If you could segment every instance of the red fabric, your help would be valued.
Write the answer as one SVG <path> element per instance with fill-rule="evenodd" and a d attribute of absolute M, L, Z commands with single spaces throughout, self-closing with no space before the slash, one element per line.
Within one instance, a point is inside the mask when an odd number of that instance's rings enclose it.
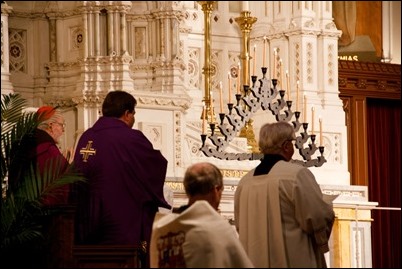
<path fill-rule="evenodd" d="M 50 119 L 55 113 L 55 108 L 51 106 L 42 106 L 37 110 L 38 120 L 40 122 Z"/>
<path fill-rule="evenodd" d="M 51 175 L 54 180 L 61 176 L 65 171 L 68 165 L 67 159 L 63 156 L 58 147 L 51 136 L 46 132 L 42 130 L 36 130 L 36 140 L 37 144 L 35 150 L 35 156 L 38 167 L 42 176 L 47 176 L 43 173 L 47 172 L 52 171 Z M 49 190 L 49 194 L 44 197 L 42 201 L 43 205 L 51 205 L 64 204 L 68 202 L 69 188 L 70 186 L 66 185 L 57 189 Z M 52 166 L 52 169 L 48 169 Z"/>
<path fill-rule="evenodd" d="M 379 203 L 379 207 L 386 207 L 401 208 L 401 202 L 401 110 L 400 100 L 390 100 L 368 99 L 367 104 L 367 139 L 368 161 L 369 183 L 368 188 L 370 201 L 374 201 Z M 401 212 L 396 210 L 372 210 L 373 221 L 371 225 L 372 229 L 372 261 L 373 268 L 401 268 Z"/>
<path fill-rule="evenodd" d="M 53 165 L 52 171 L 54 171 L 54 178 L 57 178 L 66 170 L 68 163 L 67 161 L 61 153 L 56 144 L 50 142 L 46 142 L 38 145 L 36 149 L 37 155 L 37 163 L 42 175 L 44 174 L 44 171 L 49 171 L 49 167 Z M 45 196 L 42 201 L 43 205 L 48 205 L 46 206 L 61 204 L 65 204 L 68 202 L 69 188 L 68 184 L 56 189 L 50 190 L 49 191 L 50 194 Z"/>

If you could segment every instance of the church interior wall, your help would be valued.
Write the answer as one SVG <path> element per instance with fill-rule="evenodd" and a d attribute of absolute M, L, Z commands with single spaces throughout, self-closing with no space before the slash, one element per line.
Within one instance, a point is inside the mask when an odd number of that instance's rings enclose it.
<path fill-rule="evenodd" d="M 174 131 L 175 125 L 169 123 L 173 123 L 175 120 L 175 111 L 164 111 L 163 113 L 150 109 L 136 109 L 136 113 L 135 117 L 136 121 L 133 127 L 142 131 L 146 137 L 150 140 L 154 147 L 156 149 L 160 150 L 165 157 L 169 160 L 174 160 L 175 144 L 169 141 L 174 141 L 175 133 Z M 174 175 L 174 166 L 175 166 L 173 162 L 168 162 L 168 169 L 167 176 L 171 176 Z"/>
<path fill-rule="evenodd" d="M 78 15 L 77 15 L 63 19 L 58 19 L 56 23 L 56 30 L 57 39 L 58 39 L 56 51 L 57 55 L 57 62 L 73 62 L 83 56 L 83 52 L 81 43 L 79 38 L 82 34 L 82 18 Z M 57 33 L 66 33 L 61 35 Z"/>
<path fill-rule="evenodd" d="M 200 128 L 200 118 L 204 93 L 203 57 L 205 53 L 204 42 L 204 14 L 197 2 L 185 3 L 132 2 L 127 15 L 127 52 L 132 58 L 128 77 L 134 88 L 126 88 L 141 100 L 138 107 L 136 128 L 141 126 L 149 137 L 155 136 L 157 130 L 148 126 L 161 123 L 158 128 L 163 132 L 163 142 L 158 140 L 159 146 L 169 159 L 168 177 L 180 177 L 184 165 L 192 162 L 182 160 L 182 156 L 197 157 L 183 153 L 197 139 L 197 131 L 191 132 L 188 127 Z M 348 184 L 346 133 L 341 101 L 338 96 L 338 90 L 336 74 L 337 62 L 335 47 L 337 36 L 336 32 L 328 32 L 327 37 L 316 37 L 317 27 L 323 27 L 322 23 L 330 23 L 328 2 L 322 2 L 299 5 L 295 2 L 252 2 L 249 9 L 258 19 L 250 34 L 251 44 L 258 46 L 260 56 L 265 35 L 269 38 L 267 49 L 269 55 L 276 47 L 283 62 L 283 70 L 289 70 L 291 86 L 296 86 L 296 80 L 302 81 L 301 91 L 309 96 L 310 107 L 314 106 L 316 114 L 324 118 L 327 163 L 324 168 L 312 169 L 319 180 L 327 183 L 327 175 L 338 169 L 336 183 Z M 91 92 L 91 98 L 102 98 L 108 90 L 118 87 L 107 81 L 117 78 L 114 73 L 120 66 L 110 66 L 111 58 L 103 41 L 95 53 L 101 54 L 97 58 L 106 64 L 90 64 L 83 69 L 81 60 L 85 55 L 88 46 L 82 39 L 88 30 L 79 11 L 81 4 L 77 2 L 28 5 L 28 6 L 10 0 L 9 5 L 14 6 L 14 14 L 9 17 L 9 29 L 23 29 L 26 34 L 24 42 L 27 70 L 23 72 L 11 72 L 11 80 L 16 90 L 24 95 L 33 107 L 48 103 L 69 107 L 74 105 L 68 98 L 78 98 L 84 91 Z M 228 88 L 227 72 L 236 74 L 239 61 L 241 32 L 235 20 L 244 3 L 219 1 L 211 16 L 211 62 L 214 69 L 212 76 L 212 96 L 217 101 L 219 81 L 223 84 L 224 90 Z M 90 105 L 73 116 L 70 108 L 67 116 L 76 130 L 69 129 L 63 146 L 73 147 L 75 139 L 82 131 L 92 125 L 99 115 Z M 257 140 L 260 126 L 269 118 L 264 111 L 258 111 L 255 116 L 254 132 Z M 177 98 L 186 102 L 188 107 L 166 108 L 166 100 Z M 161 106 L 150 107 L 149 103 L 161 102 L 157 97 L 148 97 L 149 93 L 173 93 L 172 97 L 164 96 Z M 100 40 L 107 42 L 105 16 L 100 16 Z M 312 29 L 304 38 L 297 33 L 300 22 Z M 176 19 L 163 21 L 158 15 L 163 12 Z M 91 78 L 90 72 L 82 73 L 85 68 L 97 70 L 97 74 Z M 256 57 L 257 73 L 263 62 L 262 57 Z M 174 121 L 180 119 L 179 131 L 174 131 Z M 273 57 L 268 56 L 268 66 L 273 67 Z M 232 168 L 230 162 L 225 162 L 221 168 Z M 93 40 L 86 40 L 94 46 L 97 37 L 92 35 Z M 228 94 L 223 94 L 224 103 L 228 103 Z M 177 35 L 169 27 L 178 28 Z M 173 46 L 176 36 L 180 42 Z M 311 118 L 311 112 L 308 108 L 307 117 Z M 247 170 L 252 166 L 241 164 Z M 173 47 L 178 47 L 176 53 Z M 84 121 L 79 121 L 83 115 Z"/>
<path fill-rule="evenodd" d="M 233 196 L 238 180 L 248 171 L 258 164 L 258 160 L 238 161 L 207 157 L 200 151 L 202 122 L 201 118 L 205 96 L 205 57 L 204 13 L 197 1 L 114 1 L 110 2 L 86 1 L 38 1 L 34 2 L 6 1 L 14 10 L 8 15 L 8 27 L 10 31 L 10 67 L 9 73 L 2 65 L 2 91 L 21 93 L 32 108 L 47 104 L 61 106 L 67 123 L 66 132 L 62 138 L 61 149 L 74 148 L 77 138 L 99 118 L 103 99 L 109 90 L 125 90 L 133 94 L 137 100 L 135 128 L 139 129 L 168 160 L 167 183 L 174 195 L 174 207 L 187 203 L 181 182 L 185 169 L 191 164 L 202 161 L 214 162 L 224 173 L 225 188 L 220 209 L 224 216 L 231 219 L 233 211 Z M 269 78 L 276 75 L 273 71 L 276 62 L 274 48 L 281 59 L 282 76 L 288 69 L 292 98 L 295 102 L 295 88 L 300 85 L 300 100 L 305 93 L 308 99 L 308 107 L 304 113 L 308 122 L 312 121 L 312 106 L 315 112 L 314 126 L 318 126 L 318 117 L 322 117 L 324 124 L 324 142 L 326 163 L 320 167 L 310 167 L 320 185 L 331 186 L 329 192 L 345 192 L 353 188 L 348 167 L 348 136 L 343 103 L 339 96 L 338 73 L 338 38 L 341 33 L 332 21 L 332 1 L 217 1 L 216 8 L 211 15 L 211 91 L 217 112 L 219 101 L 219 86 L 221 81 L 224 90 L 223 103 L 228 103 L 229 74 L 233 88 L 237 86 L 238 65 L 241 60 L 241 30 L 235 20 L 246 4 L 257 19 L 250 33 L 250 54 L 255 44 L 258 52 L 250 63 L 250 71 L 257 65 L 256 74 L 261 77 L 261 67 L 266 59 Z M 383 33 L 384 61 L 400 64 L 400 2 L 382 1 L 389 6 L 390 23 Z M 269 111 L 258 110 L 253 117 L 253 131 L 257 141 L 261 124 L 276 120 Z M 247 152 L 248 140 L 244 137 L 237 137 L 228 145 L 227 152 Z M 110 10 L 117 12 L 114 18 L 122 21 L 108 25 L 108 14 Z M 267 58 L 262 57 L 265 37 Z M 295 159 L 301 160 L 301 156 L 294 155 Z"/>
<path fill-rule="evenodd" d="M 182 136 L 187 136 L 186 126 L 195 126 L 199 124 L 204 92 L 203 70 L 204 39 L 203 13 L 198 3 L 174 3 L 143 2 L 133 3 L 127 15 L 128 41 L 128 53 L 133 57 L 130 67 L 130 76 L 133 81 L 134 89 L 128 89 L 136 95 L 145 97 L 147 92 L 164 92 L 164 87 L 159 86 L 167 83 L 166 92 L 173 92 L 174 96 L 190 99 L 191 107 L 179 110 Z M 80 59 L 85 56 L 85 43 L 81 39 L 86 28 L 78 8 L 81 4 L 73 1 L 24 5 L 14 1 L 8 1 L 14 8 L 14 15 L 9 16 L 9 29 L 22 29 L 26 35 L 23 46 L 27 58 L 23 63 L 27 66 L 24 72 L 11 72 L 11 81 L 17 91 L 27 98 L 33 107 L 47 102 L 68 107 L 72 104 L 64 99 L 74 98 L 89 85 L 91 89 L 99 87 L 103 93 L 114 87 L 107 80 L 114 78 L 108 74 L 108 64 L 95 66 L 99 73 L 93 78 L 102 80 L 91 84 L 80 71 Z M 272 52 L 274 48 L 280 48 L 279 54 L 284 59 L 283 64 L 284 69 L 289 69 L 291 85 L 295 85 L 295 79 L 303 80 L 302 91 L 308 95 L 310 101 L 320 116 L 332 119 L 325 122 L 326 134 L 324 139 L 328 142 L 325 155 L 329 161 L 325 166 L 331 171 L 338 166 L 342 168 L 343 178 L 347 176 L 345 130 L 341 101 L 337 95 L 338 91 L 334 71 L 327 67 L 325 63 L 336 64 L 336 60 L 330 59 L 328 55 L 336 55 L 333 46 L 334 35 L 326 40 L 317 39 L 314 34 L 307 37 L 296 35 L 290 29 L 299 23 L 311 23 L 319 27 L 326 19 L 329 3 L 323 2 L 299 5 L 292 2 L 268 2 L 253 2 L 250 6 L 250 10 L 258 19 L 251 33 L 251 41 L 261 49 L 263 35 L 269 36 L 268 52 Z M 214 70 L 212 81 L 214 98 L 217 99 L 217 88 L 220 80 L 226 90 L 228 86 L 227 72 L 235 72 L 239 62 L 240 40 L 240 31 L 235 19 L 242 7 L 243 2 L 231 2 L 219 1 L 211 16 L 212 44 L 211 59 Z M 171 11 L 182 10 L 181 19 L 171 22 L 170 27 L 179 28 L 179 51 L 175 53 L 163 53 L 167 51 L 173 51 L 173 40 L 165 40 L 165 48 L 160 44 L 161 40 L 160 35 L 165 31 L 164 37 L 176 38 L 174 32 L 167 28 L 159 28 L 162 20 L 151 18 L 156 11 L 169 13 Z M 165 122 L 174 122 L 175 109 L 146 109 L 147 103 L 140 102 L 138 116 L 145 127 L 147 122 L 152 123 L 156 115 Z M 78 130 L 69 130 L 69 138 L 65 140 L 66 147 L 73 147 L 75 132 L 89 127 L 97 119 L 86 108 L 84 124 L 79 123 L 79 117 L 68 116 Z M 176 143 L 168 143 L 176 147 L 165 150 L 172 165 L 169 176 L 181 176 L 174 172 L 178 162 L 173 159 L 175 155 L 185 156 L 182 152 L 174 154 L 176 150 L 182 151 L 185 147 Z M 267 118 L 261 110 L 255 114 L 255 133 L 257 140 L 259 128 Z M 167 67 L 174 65 L 174 54 L 185 65 L 184 69 L 178 72 Z M 149 67 L 161 60 L 161 55 L 171 62 L 161 69 Z M 171 129 L 173 125 L 167 124 L 165 133 L 168 141 L 174 141 L 176 136 Z M 100 22 L 100 31 L 103 39 L 106 32 L 105 23 Z M 105 45 L 101 45 L 99 60 L 105 59 L 103 55 Z M 262 57 L 257 57 L 257 66 L 262 66 Z M 173 77 L 159 78 L 164 72 Z M 224 103 L 228 103 L 228 95 L 223 95 Z M 55 28 L 51 28 L 52 19 L 55 19 Z M 272 57 L 269 57 L 269 66 L 273 65 Z M 330 147 L 340 142 L 339 148 Z M 280 32 L 287 31 L 287 37 Z M 142 107 L 147 114 L 141 114 Z M 341 183 L 348 183 L 342 178 Z M 338 117 L 330 117 L 337 113 Z M 298 66 L 294 62 L 301 62 Z"/>
<path fill-rule="evenodd" d="M 37 104 L 31 103 L 35 96 L 33 89 L 33 85 L 37 84 L 36 82 L 45 76 L 43 69 L 40 68 L 41 62 L 44 63 L 48 58 L 45 51 L 48 50 L 47 43 L 43 44 L 43 50 L 39 49 L 42 47 L 41 40 L 46 40 L 48 36 L 46 31 L 39 35 L 41 37 L 35 36 L 36 27 L 41 25 L 40 23 L 21 18 L 17 18 L 16 20 L 9 20 L 9 27 L 13 29 L 10 33 L 10 41 L 12 45 L 10 48 L 10 57 L 13 61 L 10 67 L 10 80 L 19 91 L 24 98 L 33 105 L 39 105 Z"/>

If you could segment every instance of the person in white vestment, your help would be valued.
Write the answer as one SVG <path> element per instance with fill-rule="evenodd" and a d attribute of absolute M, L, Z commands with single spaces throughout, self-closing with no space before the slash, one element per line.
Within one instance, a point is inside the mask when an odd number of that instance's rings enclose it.
<path fill-rule="evenodd" d="M 259 147 L 264 156 L 259 165 L 241 178 L 236 189 L 234 206 L 235 214 L 235 225 L 239 234 L 239 238 L 245 250 L 255 267 L 267 268 L 271 267 L 278 268 L 300 268 L 304 267 L 315 268 L 326 268 L 324 253 L 329 251 L 328 243 L 335 216 L 332 205 L 325 202 L 320 188 L 314 176 L 309 169 L 299 164 L 290 162 L 294 153 L 295 132 L 293 126 L 286 122 L 276 122 L 263 125 L 260 130 L 259 141 Z"/>
<path fill-rule="evenodd" d="M 250 268 L 254 267 L 244 250 L 239 240 L 236 232 L 229 223 L 218 213 L 218 209 L 222 194 L 223 188 L 223 177 L 221 171 L 214 165 L 210 163 L 204 162 L 192 165 L 185 172 L 183 184 L 189 200 L 187 205 L 183 206 L 178 210 L 174 211 L 179 213 L 171 213 L 155 219 L 152 232 L 150 248 L 151 268 Z"/>

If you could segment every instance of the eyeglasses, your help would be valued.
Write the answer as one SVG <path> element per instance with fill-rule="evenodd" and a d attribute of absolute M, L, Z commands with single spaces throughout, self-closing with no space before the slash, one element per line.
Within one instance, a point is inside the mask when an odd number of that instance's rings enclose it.
<path fill-rule="evenodd" d="M 53 123 L 57 124 L 62 127 L 65 128 L 66 127 L 66 123 L 54 122 Z"/>

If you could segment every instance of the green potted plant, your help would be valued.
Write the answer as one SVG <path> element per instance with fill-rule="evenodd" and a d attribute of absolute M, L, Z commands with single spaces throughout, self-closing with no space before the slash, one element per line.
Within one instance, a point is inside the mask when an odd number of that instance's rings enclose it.
<path fill-rule="evenodd" d="M 2 94 L 1 107 L 1 173 L 2 193 L 1 206 L 1 266 L 11 267 L 38 268 L 47 265 L 42 255 L 48 239 L 47 230 L 47 225 L 49 218 L 58 213 L 58 208 L 44 206 L 41 201 L 54 188 L 84 180 L 82 176 L 73 170 L 73 164 L 69 165 L 66 172 L 60 175 L 56 170 L 51 168 L 56 166 L 51 165 L 41 174 L 32 166 L 15 188 L 8 188 L 8 176 L 12 168 L 11 164 L 19 161 L 18 157 L 20 152 L 24 152 L 25 143 L 21 143 L 22 139 L 33 133 L 38 124 L 36 113 L 23 111 L 27 103 L 19 94 L 12 93 L 7 95 Z"/>

